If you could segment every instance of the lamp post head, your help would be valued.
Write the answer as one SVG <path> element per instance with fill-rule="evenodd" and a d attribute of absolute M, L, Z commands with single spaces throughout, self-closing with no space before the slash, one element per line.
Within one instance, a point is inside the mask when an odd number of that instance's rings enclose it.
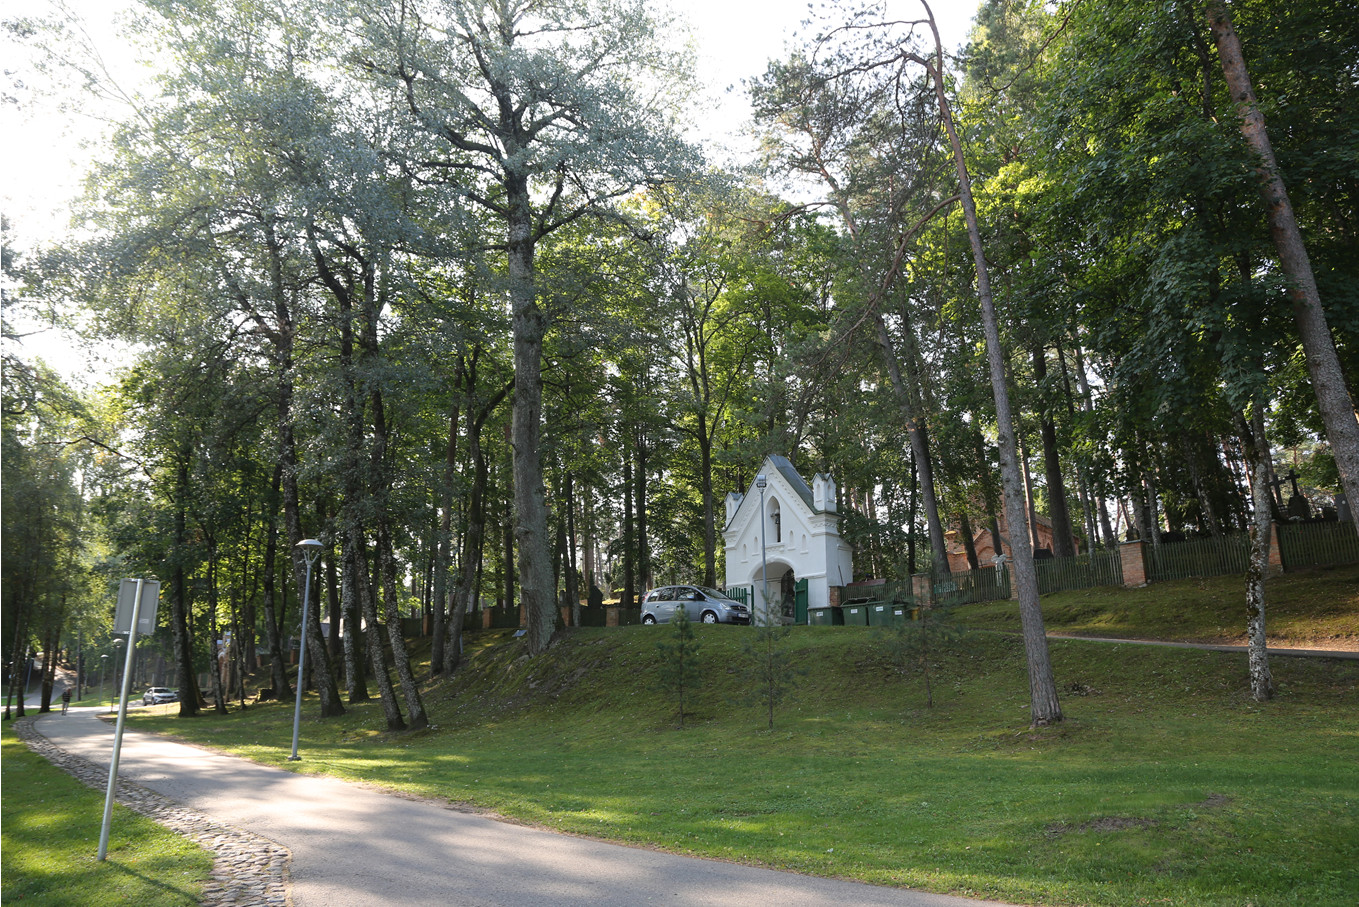
<path fill-rule="evenodd" d="M 765 474 L 761 473 L 762 474 L 757 474 L 755 482 L 757 488 L 762 489 L 766 488 L 767 482 Z"/>
<path fill-rule="evenodd" d="M 320 554 L 323 548 L 323 543 L 318 540 L 309 538 L 301 541 L 294 547 L 301 551 L 309 567 Z"/>

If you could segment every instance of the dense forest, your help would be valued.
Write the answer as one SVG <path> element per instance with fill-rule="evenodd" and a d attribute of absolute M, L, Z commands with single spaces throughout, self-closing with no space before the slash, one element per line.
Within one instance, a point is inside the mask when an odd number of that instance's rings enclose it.
<path fill-rule="evenodd" d="M 742 169 L 715 166 L 692 141 L 694 69 L 664 12 L 643 0 L 142 0 L 134 29 L 160 70 L 154 89 L 127 99 L 64 241 L 18 254 L 6 243 L 3 433 L 3 637 L 7 665 L 64 648 L 108 652 L 113 587 L 123 575 L 161 579 L 163 627 L 149 644 L 166 657 L 186 715 L 230 700 L 241 671 L 207 671 L 215 656 L 243 666 L 269 655 L 274 695 L 289 696 L 286 652 L 300 625 L 304 537 L 324 543 L 307 646 L 324 715 L 377 693 L 393 728 L 425 721 L 401 620 L 419 615 L 433 634 L 433 673 L 458 670 L 465 615 L 495 605 L 523 607 L 528 652 L 538 653 L 593 586 L 628 608 L 654 583 L 722 581 L 721 497 L 748 488 L 765 453 L 787 455 L 803 473 L 833 473 L 860 577 L 949 572 L 946 547 L 982 531 L 1005 536 L 1029 639 L 1043 639 L 1032 563 L 1040 519 L 1059 559 L 1126 540 L 1242 533 L 1287 517 L 1354 520 L 1359 493 L 1359 3 L 1354 0 L 985 0 L 959 53 L 940 46 L 927 3 L 889 20 L 878 3 L 827 4 L 790 52 L 750 85 L 761 156 Z M 95 341 L 135 343 L 136 361 L 105 388 L 78 391 L 17 343 L 16 314 L 84 323 Z M 70 22 L 11 19 L 5 25 L 96 91 L 106 90 Z M 1061 719 L 1044 652 L 1031 648 L 1035 722 Z M 325 637 L 343 621 L 385 633 Z"/>

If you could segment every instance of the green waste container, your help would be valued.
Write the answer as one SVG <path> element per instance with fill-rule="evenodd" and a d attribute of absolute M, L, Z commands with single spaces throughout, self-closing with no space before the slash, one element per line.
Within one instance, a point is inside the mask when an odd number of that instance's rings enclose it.
<path fill-rule="evenodd" d="M 902 603 L 895 603 L 890 606 L 892 614 L 891 622 L 898 623 L 918 619 L 919 610 L 918 606 Z"/>
<path fill-rule="evenodd" d="M 809 626 L 823 626 L 842 625 L 846 622 L 840 608 L 832 606 L 813 608 L 808 609 Z"/>
<path fill-rule="evenodd" d="M 867 626 L 869 622 L 868 613 L 869 603 L 860 603 L 842 606 L 841 610 L 843 614 L 844 624 L 848 626 Z"/>
<path fill-rule="evenodd" d="M 868 621 L 868 626 L 881 627 L 890 626 L 894 621 L 893 610 L 895 606 L 886 602 L 870 602 L 866 604 Z"/>

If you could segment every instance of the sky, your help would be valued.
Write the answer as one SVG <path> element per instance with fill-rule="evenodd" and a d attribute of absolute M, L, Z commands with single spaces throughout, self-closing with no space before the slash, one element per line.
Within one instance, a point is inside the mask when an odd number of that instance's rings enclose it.
<path fill-rule="evenodd" d="M 61 234 L 102 131 L 101 116 L 120 116 L 116 108 L 79 112 L 23 87 L 42 84 L 44 79 L 33 71 L 22 47 L 0 46 L 5 75 L 0 102 L 0 202 L 14 229 L 5 241 L 24 250 Z M 673 9 L 689 21 L 697 48 L 697 72 L 709 92 L 701 125 L 701 137 L 717 161 L 739 159 L 753 150 L 753 142 L 743 135 L 751 113 L 742 82 L 764 72 L 768 59 L 782 57 L 812 5 L 804 0 L 670 0 Z M 132 89 L 144 73 L 112 25 L 128 0 L 25 0 L 22 13 L 39 17 L 61 5 L 81 17 L 90 40 L 117 81 Z M 108 364 L 98 351 L 81 350 L 59 331 L 40 331 L 23 339 L 23 354 L 40 356 L 73 380 L 83 380 L 100 375 Z M 954 50 L 964 41 L 978 0 L 934 0 L 932 6 L 946 50 Z M 917 19 L 922 9 L 919 0 L 884 0 L 889 15 Z M 817 4 L 833 11 L 837 0 Z"/>

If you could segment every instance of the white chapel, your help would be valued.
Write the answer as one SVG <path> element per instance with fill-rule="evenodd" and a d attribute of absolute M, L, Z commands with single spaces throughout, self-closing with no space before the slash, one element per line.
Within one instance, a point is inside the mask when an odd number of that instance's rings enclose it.
<path fill-rule="evenodd" d="M 844 586 L 853 581 L 852 549 L 840 536 L 835 484 L 830 474 L 815 474 L 810 488 L 785 456 L 767 455 L 759 473 L 745 493 L 731 492 L 726 496 L 726 524 L 724 532 L 727 589 L 744 586 L 754 586 L 753 608 L 758 618 L 771 612 L 791 622 L 807 623 L 806 608 L 829 607 L 831 586 Z M 800 599 L 805 588 L 805 602 Z"/>

